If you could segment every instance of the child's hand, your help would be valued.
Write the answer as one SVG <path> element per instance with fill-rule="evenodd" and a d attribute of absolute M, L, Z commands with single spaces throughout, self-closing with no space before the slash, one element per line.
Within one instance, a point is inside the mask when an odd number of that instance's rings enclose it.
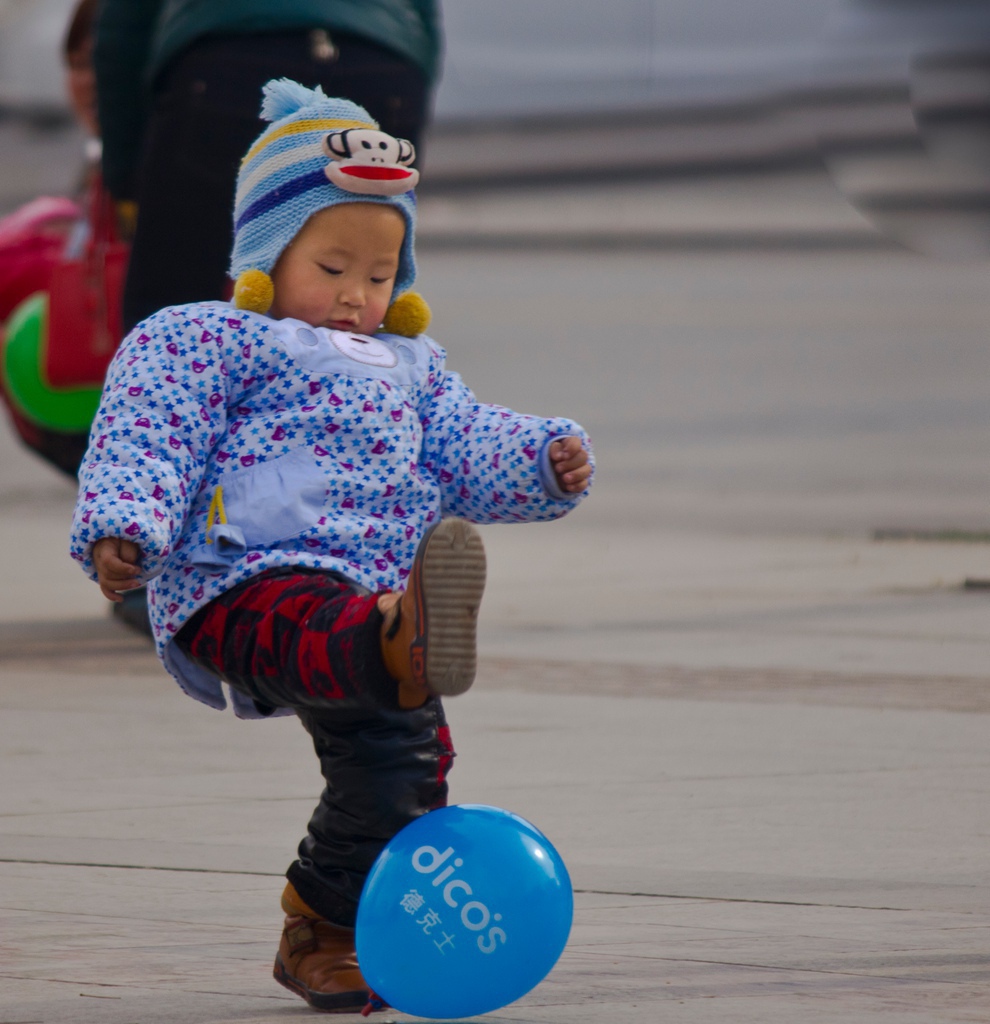
<path fill-rule="evenodd" d="M 113 537 L 104 537 L 94 545 L 92 556 L 98 575 L 99 584 L 104 597 L 113 602 L 122 602 L 121 592 L 134 589 L 143 585 L 136 577 L 141 573 L 138 565 L 141 553 L 139 546 L 129 540 Z"/>
<path fill-rule="evenodd" d="M 549 455 L 558 485 L 564 491 L 570 493 L 579 493 L 583 491 L 591 474 L 591 469 L 587 452 L 583 449 L 580 439 L 574 436 L 566 436 L 553 441 L 550 446 Z"/>

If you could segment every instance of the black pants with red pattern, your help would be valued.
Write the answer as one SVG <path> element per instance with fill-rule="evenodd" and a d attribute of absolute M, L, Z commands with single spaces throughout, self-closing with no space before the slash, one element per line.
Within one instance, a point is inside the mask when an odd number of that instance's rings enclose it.
<path fill-rule="evenodd" d="M 401 828 L 429 810 L 446 805 L 446 777 L 454 754 L 441 702 L 434 698 L 417 710 L 398 709 L 395 684 L 384 668 L 378 639 L 382 620 L 375 595 L 338 574 L 302 569 L 269 571 L 233 588 L 200 610 L 183 628 L 174 640 L 194 662 L 216 672 L 233 687 L 250 697 L 263 714 L 280 707 L 292 707 L 312 737 L 326 786 L 287 876 L 305 902 L 329 921 L 352 928 L 364 879 L 382 848 Z"/>

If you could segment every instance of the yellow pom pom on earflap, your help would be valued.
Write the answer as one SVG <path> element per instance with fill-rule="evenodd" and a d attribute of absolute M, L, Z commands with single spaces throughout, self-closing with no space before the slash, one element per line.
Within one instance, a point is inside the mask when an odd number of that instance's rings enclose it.
<path fill-rule="evenodd" d="M 267 313 L 273 303 L 274 295 L 274 288 L 272 280 L 269 275 L 258 269 L 250 269 L 239 274 L 234 286 L 233 301 L 235 308 L 263 314 Z"/>
<path fill-rule="evenodd" d="M 385 332 L 411 338 L 416 337 L 425 332 L 431 321 L 431 312 L 429 306 L 420 294 L 415 292 L 406 292 L 393 301 L 387 311 L 382 325 Z"/>

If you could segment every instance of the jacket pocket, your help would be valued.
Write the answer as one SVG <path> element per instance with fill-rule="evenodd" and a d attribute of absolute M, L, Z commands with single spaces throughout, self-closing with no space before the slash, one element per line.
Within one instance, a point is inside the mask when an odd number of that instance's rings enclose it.
<path fill-rule="evenodd" d="M 293 450 L 284 455 L 236 471 L 228 470 L 220 480 L 228 523 L 239 528 L 248 548 L 266 547 L 295 536 L 315 526 L 325 511 L 327 484 L 325 473 L 315 461 L 312 451 L 307 447 Z"/>

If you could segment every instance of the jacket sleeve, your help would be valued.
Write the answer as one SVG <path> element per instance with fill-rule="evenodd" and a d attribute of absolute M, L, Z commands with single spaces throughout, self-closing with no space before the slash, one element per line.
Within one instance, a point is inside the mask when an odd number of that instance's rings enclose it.
<path fill-rule="evenodd" d="M 71 554 L 95 580 L 92 546 L 103 537 L 120 537 L 133 541 L 141 547 L 143 581 L 159 574 L 180 532 L 191 502 L 200 485 L 210 451 L 225 429 L 229 377 L 219 340 L 201 327 L 167 309 L 140 324 L 125 340 L 111 364 L 79 474 L 79 492 L 72 525 Z"/>
<path fill-rule="evenodd" d="M 549 447 L 554 438 L 577 435 L 594 463 L 589 436 L 576 422 L 563 418 L 544 418 L 520 414 L 504 408 L 479 402 L 457 374 L 443 369 L 442 353 L 438 353 L 438 366 L 432 374 L 419 411 L 424 430 L 423 455 L 424 465 L 440 483 L 443 514 L 460 516 L 475 522 L 502 521 L 543 521 L 557 518 L 571 511 L 588 493 L 570 494 L 559 489 L 549 461 Z"/>
<path fill-rule="evenodd" d="M 103 146 L 103 179 L 110 193 L 118 199 L 135 199 L 135 181 L 147 114 L 148 93 L 146 75 L 152 38 L 164 0 L 102 0 L 97 17 L 94 47 L 94 65 L 97 81 L 98 113 Z"/>

